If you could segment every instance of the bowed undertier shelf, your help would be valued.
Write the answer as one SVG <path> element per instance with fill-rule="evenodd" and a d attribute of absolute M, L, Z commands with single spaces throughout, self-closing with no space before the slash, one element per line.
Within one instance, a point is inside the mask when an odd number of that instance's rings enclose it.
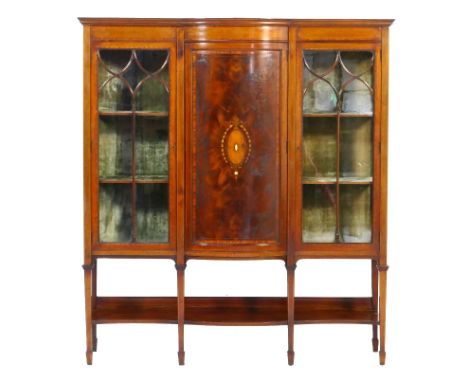
<path fill-rule="evenodd" d="M 223 325 L 287 325 L 287 304 L 286 297 L 185 297 L 185 323 L 190 324 Z M 93 321 L 97 323 L 177 323 L 177 297 L 98 297 Z M 295 324 L 316 323 L 344 323 L 377 324 L 377 311 L 373 307 L 371 298 L 323 298 L 295 297 Z"/>

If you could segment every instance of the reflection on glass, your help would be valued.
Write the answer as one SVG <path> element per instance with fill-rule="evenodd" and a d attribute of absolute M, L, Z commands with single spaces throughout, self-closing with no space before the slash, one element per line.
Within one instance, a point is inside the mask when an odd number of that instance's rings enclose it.
<path fill-rule="evenodd" d="M 354 80 L 348 84 L 346 88 L 343 92 L 343 101 L 342 111 L 346 113 L 368 114 L 372 113 L 372 95 L 369 91 L 367 87 L 361 81 Z"/>
<path fill-rule="evenodd" d="M 373 65 L 373 53 L 364 51 L 305 51 L 303 55 L 303 110 L 304 114 L 337 112 L 366 114 L 373 113 L 373 93 L 372 89 L 373 83 L 372 73 Z"/>
<path fill-rule="evenodd" d="M 99 99 L 99 111 L 130 111 L 132 108 L 132 98 L 131 93 L 128 87 L 121 79 L 117 78 L 111 78 L 105 84 L 101 91 Z"/>
<path fill-rule="evenodd" d="M 373 56 L 371 52 L 341 52 L 342 72 L 342 111 L 350 113 L 372 113 L 373 109 L 372 96 L 372 72 Z"/>
<path fill-rule="evenodd" d="M 303 214 L 302 218 L 303 222 L 302 237 L 303 242 L 316 243 L 330 243 L 335 241 L 336 229 L 336 185 L 303 185 Z"/>
<path fill-rule="evenodd" d="M 303 80 L 303 113 L 318 113 L 335 112 L 337 108 L 338 96 L 337 89 L 338 91 L 341 79 L 341 74 L 336 61 L 336 52 L 320 51 L 309 51 L 304 53 Z"/>
<path fill-rule="evenodd" d="M 168 176 L 168 118 L 156 118 L 138 117 L 136 123 L 137 123 L 136 136 L 136 175 L 137 179 L 166 179 Z"/>
<path fill-rule="evenodd" d="M 304 118 L 303 125 L 303 180 L 310 180 L 335 181 L 336 175 L 336 119 L 330 118 Z"/>
<path fill-rule="evenodd" d="M 99 50 L 99 111 L 132 111 L 130 110 L 168 112 L 169 75 L 168 62 L 168 52 L 163 50 L 152 51 L 146 50 Z"/>
<path fill-rule="evenodd" d="M 340 220 L 342 241 L 349 243 L 370 243 L 372 239 L 371 185 L 340 185 Z"/>
<path fill-rule="evenodd" d="M 359 180 L 371 179 L 372 175 L 372 118 L 344 118 L 341 120 L 340 137 L 340 180 L 352 179 Z"/>
<path fill-rule="evenodd" d="M 132 169 L 132 147 L 131 118 L 127 117 L 103 117 L 102 115 L 99 119 L 99 175 L 101 179 L 111 178 L 118 179 L 131 177 Z"/>
<path fill-rule="evenodd" d="M 99 87 L 103 85 L 105 81 L 117 74 L 124 73 L 128 67 L 131 61 L 132 57 L 132 50 L 124 50 L 104 49 L 99 51 L 99 74 L 98 78 L 99 82 Z"/>
<path fill-rule="evenodd" d="M 101 184 L 99 195 L 99 220 L 100 242 L 131 242 L 131 185 L 127 184 Z"/>
<path fill-rule="evenodd" d="M 149 78 L 141 84 L 141 86 L 135 96 L 136 100 L 136 111 L 168 112 L 168 106 L 169 98 L 168 93 L 166 89 L 167 77 L 167 70 L 164 74 L 164 79 Z"/>
<path fill-rule="evenodd" d="M 136 215 L 136 234 L 138 242 L 167 242 L 169 230 L 168 207 L 168 188 L 167 184 L 137 184 Z"/>
<path fill-rule="evenodd" d="M 128 67 L 131 61 L 132 53 L 130 50 L 99 50 L 98 78 L 99 88 L 99 111 L 114 111 L 121 110 L 130 111 L 132 108 L 132 97 L 130 88 L 119 75 L 124 74 Z"/>

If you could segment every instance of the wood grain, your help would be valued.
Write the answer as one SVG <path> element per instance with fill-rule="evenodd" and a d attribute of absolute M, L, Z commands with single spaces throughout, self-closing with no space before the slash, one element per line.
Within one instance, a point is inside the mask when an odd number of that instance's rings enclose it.
<path fill-rule="evenodd" d="M 268 250 L 281 245 L 281 228 L 282 212 L 286 208 L 281 206 L 281 173 L 277 171 L 281 166 L 281 135 L 281 92 L 282 88 L 281 51 L 259 46 L 257 50 L 225 48 L 216 44 L 206 45 L 202 48 L 192 47 L 191 62 L 187 76 L 192 78 L 190 106 L 192 112 L 189 124 L 190 142 L 188 180 L 189 192 L 186 196 L 190 202 L 188 232 L 192 246 L 221 250 L 226 246 L 237 245 L 236 249 L 249 244 L 257 251 Z M 230 126 L 236 127 L 240 120 L 246 144 L 250 145 L 248 161 L 240 168 L 234 167 L 225 158 L 222 145 L 224 137 L 228 138 Z"/>
<path fill-rule="evenodd" d="M 389 26 L 393 23 L 394 19 L 276 19 L 254 18 L 200 18 L 198 19 L 192 18 L 100 18 L 78 17 L 79 21 L 84 25 L 103 26 L 155 26 L 159 27 L 166 26 L 196 26 L 217 25 L 238 26 L 240 25 L 247 26 L 251 25 L 256 26 L 261 25 L 314 26 L 318 27 L 322 26 L 347 27 L 382 27 Z"/>
<path fill-rule="evenodd" d="M 91 365 L 97 344 L 96 326 L 103 323 L 176 323 L 178 327 L 178 358 L 181 365 L 185 363 L 184 324 L 223 325 L 288 325 L 288 364 L 294 364 L 294 324 L 337 323 L 372 325 L 372 350 L 379 350 L 380 363 L 385 364 L 387 265 L 388 60 L 388 28 L 394 20 L 216 19 L 139 19 L 79 18 L 84 27 L 83 135 L 84 183 L 84 265 L 87 363 Z M 144 107 L 131 110 L 99 110 L 97 51 L 101 49 L 146 50 L 167 49 L 170 54 L 168 83 L 170 88 L 169 108 Z M 302 108 L 303 50 L 326 51 L 346 51 L 349 59 L 357 51 L 374 52 L 373 81 L 373 114 L 360 107 L 361 103 L 350 103 L 340 112 Z M 239 260 L 279 259 L 285 261 L 287 278 L 287 297 L 185 297 L 185 273 L 188 259 Z M 348 190 L 371 189 L 372 217 L 364 219 L 366 231 L 372 225 L 372 243 L 304 243 L 302 239 L 302 188 L 332 186 L 342 183 L 341 197 L 355 195 Z M 99 239 L 99 190 L 130 187 L 141 191 L 167 187 L 169 230 L 167 243 L 103 242 Z M 176 266 L 177 297 L 97 297 L 97 258 L 173 259 Z M 295 297 L 295 270 L 300 259 L 371 259 L 371 297 L 349 298 Z M 143 155 L 137 175 L 127 176 L 126 157 L 120 154 L 120 163 L 107 163 L 108 157 L 100 157 L 106 167 L 100 176 L 99 120 L 169 121 L 168 134 L 155 136 L 141 130 L 137 136 L 145 153 L 159 141 L 167 149 L 168 163 L 156 163 L 162 155 Z M 337 121 L 336 134 L 349 135 L 337 157 L 335 177 L 314 177 L 303 156 L 302 144 L 316 147 L 317 129 L 318 119 Z M 154 221 L 147 221 L 139 230 L 151 239 Z M 372 149 L 373 168 L 357 169 L 357 162 L 369 162 L 369 145 Z M 121 143 L 112 133 L 106 145 L 118 151 Z M 359 123 L 373 120 L 373 126 L 358 135 Z M 357 151 L 356 144 L 366 140 L 364 152 Z M 305 140 L 302 131 L 304 119 L 309 127 Z M 354 229 L 354 219 L 351 215 L 349 226 Z M 346 156 L 355 158 L 353 162 L 346 162 Z M 231 122 L 237 127 L 227 131 Z M 369 210 L 366 198 L 364 214 Z M 303 169 L 310 174 L 303 179 Z"/>
<path fill-rule="evenodd" d="M 222 325 L 287 325 L 287 299 L 283 297 L 185 297 L 185 324 Z M 177 323 L 177 299 L 173 297 L 98 297 L 93 319 L 97 323 Z M 377 312 L 373 309 L 371 298 L 321 298 L 295 297 L 295 324 L 324 323 L 343 323 L 372 324 L 377 322 Z"/>

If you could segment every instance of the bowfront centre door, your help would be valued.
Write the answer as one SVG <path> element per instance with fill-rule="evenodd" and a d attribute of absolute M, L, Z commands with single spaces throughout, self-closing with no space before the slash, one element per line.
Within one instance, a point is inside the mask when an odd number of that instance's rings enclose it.
<path fill-rule="evenodd" d="M 247 257 L 254 253 L 264 253 L 266 258 L 285 257 L 286 175 L 286 164 L 287 44 L 277 43 L 192 43 L 186 45 L 186 139 L 186 190 L 187 194 L 186 237 L 189 255 L 203 257 L 206 250 L 211 249 L 210 257 Z"/>

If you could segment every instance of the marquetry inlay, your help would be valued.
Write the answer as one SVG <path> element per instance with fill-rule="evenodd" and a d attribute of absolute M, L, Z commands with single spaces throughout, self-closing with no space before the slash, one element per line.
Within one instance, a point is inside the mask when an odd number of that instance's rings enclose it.
<path fill-rule="evenodd" d="M 251 153 L 251 141 L 250 136 L 242 121 L 235 115 L 228 123 L 221 140 L 221 149 L 223 158 L 232 170 L 233 176 L 237 179 L 241 170 L 248 161 Z"/>

